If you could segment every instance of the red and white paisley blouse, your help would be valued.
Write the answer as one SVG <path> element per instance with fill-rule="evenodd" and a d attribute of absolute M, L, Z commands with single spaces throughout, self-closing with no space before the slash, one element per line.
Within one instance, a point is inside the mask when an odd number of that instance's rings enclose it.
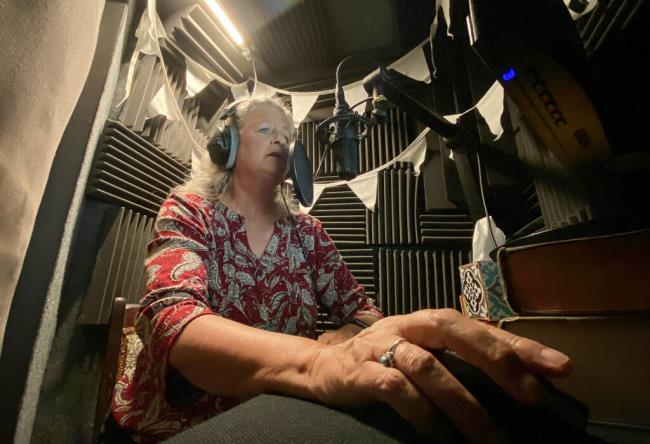
<path fill-rule="evenodd" d="M 329 313 L 329 319 L 338 324 L 350 322 L 354 317 L 366 315 L 381 317 L 381 313 L 352 275 L 330 237 L 317 219 L 302 213 L 295 215 L 293 224 L 288 216 L 276 222 L 274 231 L 261 257 L 257 257 L 249 247 L 244 219 L 220 202 L 211 202 L 197 195 L 174 192 L 164 203 L 156 221 L 154 238 L 148 245 L 148 257 L 145 263 L 147 281 L 136 328 L 143 345 L 132 368 L 128 368 L 115 387 L 112 405 L 113 418 L 138 442 L 154 442 L 162 440 L 241 403 L 245 399 L 209 394 L 196 388 L 167 366 L 168 355 L 176 337 L 187 323 L 201 315 L 220 315 L 247 325 L 276 332 L 315 338 L 318 305 Z"/>

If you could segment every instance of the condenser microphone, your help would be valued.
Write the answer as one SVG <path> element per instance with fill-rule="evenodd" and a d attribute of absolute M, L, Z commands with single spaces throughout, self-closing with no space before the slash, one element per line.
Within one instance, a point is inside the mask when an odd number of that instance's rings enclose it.
<path fill-rule="evenodd" d="M 375 119 L 373 113 L 373 120 L 353 111 L 345 98 L 344 90 L 340 81 L 340 70 L 342 65 L 353 56 L 348 56 L 339 63 L 336 72 L 335 103 L 333 116 L 320 123 L 317 128 L 317 132 L 321 141 L 326 143 L 334 152 L 338 176 L 342 179 L 347 180 L 355 178 L 358 172 L 359 142 L 361 137 L 366 137 L 368 129 L 380 119 Z M 373 101 L 373 107 L 379 106 L 379 114 L 385 113 L 385 106 L 383 96 L 377 89 L 377 101 Z M 364 128 L 363 133 L 359 132 L 362 124 Z M 368 99 L 353 105 L 357 106 Z"/>
<path fill-rule="evenodd" d="M 341 85 L 337 82 L 336 91 L 335 106 L 333 115 L 334 121 L 333 125 L 334 129 L 331 139 L 331 146 L 333 150 L 336 163 L 338 176 L 342 179 L 347 180 L 353 179 L 357 175 L 358 167 L 358 149 L 359 143 L 358 122 L 355 115 L 348 104 L 345 99 L 344 91 Z"/>

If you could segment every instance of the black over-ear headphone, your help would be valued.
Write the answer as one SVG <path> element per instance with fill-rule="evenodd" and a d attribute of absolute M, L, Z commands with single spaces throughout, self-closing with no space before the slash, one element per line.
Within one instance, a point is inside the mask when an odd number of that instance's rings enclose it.
<path fill-rule="evenodd" d="M 232 117 L 235 113 L 238 106 L 243 100 L 239 100 L 232 103 L 225 108 L 220 119 L 226 121 L 222 129 L 217 129 L 207 145 L 207 150 L 212 161 L 223 169 L 229 170 L 233 168 L 235 163 L 240 143 L 239 130 L 232 122 Z M 289 150 L 289 156 L 291 166 L 293 158 L 294 143 L 290 143 Z"/>
<path fill-rule="evenodd" d="M 229 170 L 233 168 L 235 163 L 236 158 L 239 147 L 239 133 L 238 129 L 232 122 L 232 116 L 236 113 L 238 102 L 234 102 L 226 107 L 220 119 L 227 121 L 222 128 L 217 130 L 207 144 L 207 149 L 210 157 L 213 162 L 222 168 Z"/>

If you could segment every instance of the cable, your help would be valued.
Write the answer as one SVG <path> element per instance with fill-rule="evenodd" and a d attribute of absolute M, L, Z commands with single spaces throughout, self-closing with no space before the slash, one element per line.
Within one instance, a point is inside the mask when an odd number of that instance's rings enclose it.
<path fill-rule="evenodd" d="M 369 57 L 363 55 L 357 54 L 353 54 L 351 55 L 346 57 L 342 60 L 339 63 L 336 69 L 336 85 L 340 85 L 340 71 L 343 64 L 348 60 L 355 57 L 364 59 L 373 63 L 376 67 L 380 68 L 381 66 L 377 61 Z M 336 95 L 336 90 L 335 93 Z"/>
<path fill-rule="evenodd" d="M 366 102 L 372 101 L 373 99 L 372 97 L 368 97 L 368 98 L 362 100 L 350 107 L 350 110 L 352 110 L 358 106 Z"/>
<path fill-rule="evenodd" d="M 495 248 L 499 247 L 498 246 L 492 229 L 492 222 L 487 207 L 486 202 L 483 185 L 482 169 L 481 164 L 481 159 L 477 150 L 476 154 L 478 166 L 479 180 L 480 191 L 485 215 L 487 219 L 490 236 Z"/>
<path fill-rule="evenodd" d="M 254 86 L 251 96 L 254 96 L 255 94 L 258 83 L 258 79 L 256 69 L 255 60 L 251 51 L 250 56 L 253 70 L 254 78 Z"/>
<path fill-rule="evenodd" d="M 331 144 L 327 143 L 323 153 L 321 156 L 316 172 L 313 177 L 313 179 L 316 179 L 317 178 L 324 161 L 325 157 L 328 152 L 330 145 Z"/>

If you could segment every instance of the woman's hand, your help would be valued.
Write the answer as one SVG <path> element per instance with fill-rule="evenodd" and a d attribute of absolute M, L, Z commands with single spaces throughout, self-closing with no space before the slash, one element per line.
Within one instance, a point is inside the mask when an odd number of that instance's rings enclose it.
<path fill-rule="evenodd" d="M 540 386 L 536 376 L 562 376 L 570 371 L 570 359 L 561 353 L 535 342 L 466 318 L 453 309 L 437 310 L 424 310 L 407 315 L 389 317 L 379 321 L 347 341 L 320 350 L 311 368 L 314 395 L 323 403 L 338 406 L 353 406 L 378 401 L 388 404 L 421 433 L 429 434 L 435 414 L 434 405 L 450 419 L 461 433 L 472 442 L 502 441 L 502 436 L 478 402 L 427 349 L 451 349 L 466 361 L 481 369 L 514 398 L 527 403 L 538 401 Z M 406 339 L 395 348 L 393 368 L 384 367 L 377 359 L 399 339 Z"/>
<path fill-rule="evenodd" d="M 357 335 L 363 329 L 353 324 L 346 324 L 338 329 L 322 333 L 318 338 L 318 342 L 330 345 L 334 345 L 339 344 L 348 340 Z"/>

